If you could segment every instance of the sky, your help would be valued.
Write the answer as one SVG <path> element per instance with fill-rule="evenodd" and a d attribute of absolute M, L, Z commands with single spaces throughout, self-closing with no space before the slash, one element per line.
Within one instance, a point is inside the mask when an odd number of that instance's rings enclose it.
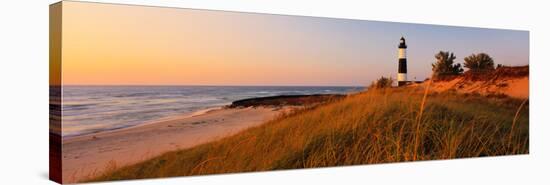
<path fill-rule="evenodd" d="M 529 61 L 529 35 L 527 31 L 473 28 L 342 19 L 201 10 L 64 1 L 62 17 L 62 80 L 64 85 L 248 85 L 275 86 L 365 86 L 381 76 L 396 78 L 398 65 L 397 48 L 401 35 L 407 39 L 408 80 L 422 80 L 431 75 L 431 63 L 435 62 L 434 55 L 440 51 L 451 51 L 458 57 L 454 62 L 463 63 L 465 57 L 474 53 L 485 52 L 493 58 L 496 64 L 513 65 L 527 65 Z"/>

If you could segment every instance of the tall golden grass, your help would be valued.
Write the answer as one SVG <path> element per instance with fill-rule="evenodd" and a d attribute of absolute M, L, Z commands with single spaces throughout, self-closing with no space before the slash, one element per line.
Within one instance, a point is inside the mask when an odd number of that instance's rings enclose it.
<path fill-rule="evenodd" d="M 169 152 L 144 162 L 110 171 L 92 181 L 148 178 L 241 172 L 369 164 L 410 161 L 446 159 L 519 154 L 528 154 L 529 148 L 528 101 L 499 97 L 487 97 L 479 95 L 463 95 L 450 92 L 429 94 L 424 90 L 409 88 L 377 89 L 349 96 L 343 99 L 312 107 L 303 108 L 280 116 L 262 125 L 223 139 L 184 150 Z"/>

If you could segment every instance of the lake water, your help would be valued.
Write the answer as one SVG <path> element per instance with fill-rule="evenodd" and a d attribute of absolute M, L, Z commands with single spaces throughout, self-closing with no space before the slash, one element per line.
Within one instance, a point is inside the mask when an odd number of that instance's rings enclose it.
<path fill-rule="evenodd" d="M 344 94 L 359 91 L 363 87 L 306 87 L 240 86 L 64 86 L 62 91 L 63 129 L 63 136 L 73 136 L 102 131 L 129 127 L 173 116 L 201 114 L 207 110 L 228 105 L 233 101 L 248 98 L 281 95 L 330 94 Z"/>

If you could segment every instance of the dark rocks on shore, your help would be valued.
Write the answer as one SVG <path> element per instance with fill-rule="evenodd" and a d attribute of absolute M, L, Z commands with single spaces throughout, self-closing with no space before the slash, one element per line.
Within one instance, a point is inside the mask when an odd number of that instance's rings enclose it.
<path fill-rule="evenodd" d="M 269 106 L 300 106 L 311 105 L 325 102 L 330 101 L 338 100 L 343 98 L 347 95 L 335 94 L 315 94 L 311 95 L 284 95 L 264 97 L 251 98 L 247 99 L 239 100 L 232 102 L 232 104 L 228 106 L 229 108 L 244 107 Z"/>

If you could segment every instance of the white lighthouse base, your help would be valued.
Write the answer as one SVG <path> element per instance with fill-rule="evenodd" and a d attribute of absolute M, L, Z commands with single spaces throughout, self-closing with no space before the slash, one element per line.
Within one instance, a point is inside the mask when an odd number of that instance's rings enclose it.
<path fill-rule="evenodd" d="M 397 78 L 398 86 L 401 86 L 406 84 L 407 78 L 407 74 L 405 73 L 398 73 Z"/>
<path fill-rule="evenodd" d="M 398 73 L 397 77 L 397 81 L 407 81 L 407 74 L 405 73 Z"/>

